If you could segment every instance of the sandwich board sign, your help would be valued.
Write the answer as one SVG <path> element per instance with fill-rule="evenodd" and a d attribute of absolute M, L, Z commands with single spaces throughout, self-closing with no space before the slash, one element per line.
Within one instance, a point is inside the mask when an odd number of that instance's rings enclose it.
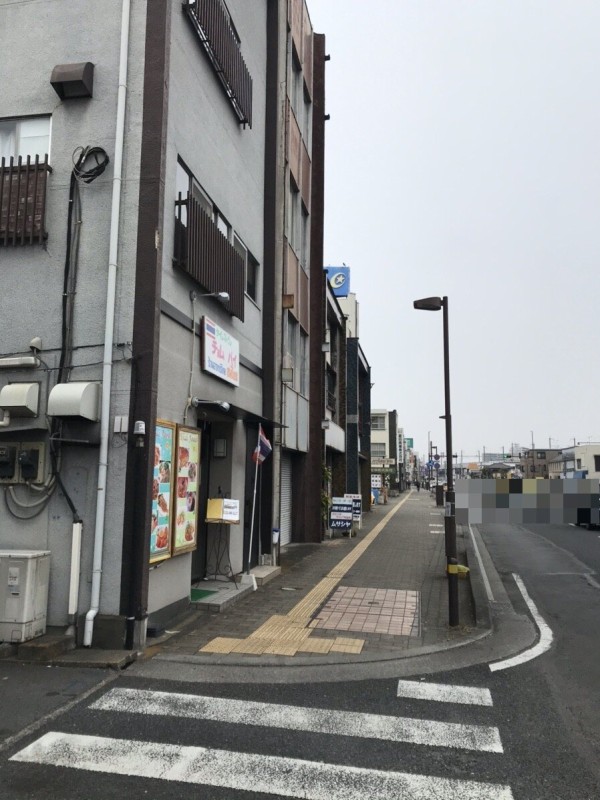
<path fill-rule="evenodd" d="M 333 497 L 331 501 L 329 524 L 330 529 L 348 531 L 352 530 L 353 514 L 353 499 L 345 497 Z"/>
<path fill-rule="evenodd" d="M 358 522 L 358 528 L 361 529 L 362 525 L 362 494 L 357 494 L 347 493 L 343 496 L 352 500 L 353 506 L 353 522 Z"/>

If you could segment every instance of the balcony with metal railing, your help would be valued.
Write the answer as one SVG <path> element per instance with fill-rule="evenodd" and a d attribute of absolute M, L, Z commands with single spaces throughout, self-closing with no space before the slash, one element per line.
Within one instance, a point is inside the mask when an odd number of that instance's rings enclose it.
<path fill-rule="evenodd" d="M 42 161 L 38 155 L 33 160 L 30 156 L 7 159 L 3 157 L 0 161 L 0 246 L 16 246 L 43 242 L 47 237 L 45 226 L 46 196 L 47 176 L 51 171 L 46 154 Z"/>
<path fill-rule="evenodd" d="M 252 126 L 252 78 L 241 54 L 240 45 L 229 16 L 221 0 L 197 0 L 193 2 L 186 2 L 183 7 L 221 83 L 237 117 L 242 124 Z"/>
<path fill-rule="evenodd" d="M 228 292 L 230 299 L 223 304 L 230 314 L 244 321 L 245 285 L 245 261 L 193 196 L 189 194 L 185 196 L 179 194 L 175 206 L 175 222 L 174 265 L 189 275 L 208 292 Z"/>

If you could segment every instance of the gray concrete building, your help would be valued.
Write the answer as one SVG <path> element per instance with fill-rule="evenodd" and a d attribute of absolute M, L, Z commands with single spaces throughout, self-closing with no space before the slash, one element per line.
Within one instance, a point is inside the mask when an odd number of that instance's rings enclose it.
<path fill-rule="evenodd" d="M 312 225 L 322 238 L 322 221 L 311 220 L 311 152 L 319 152 L 321 177 L 323 145 L 313 140 L 313 123 L 323 136 L 322 118 L 313 121 L 313 34 L 306 5 L 298 0 L 210 0 L 183 4 L 169 0 L 104 0 L 101 26 L 96 24 L 98 3 L 57 0 L 35 15 L 29 5 L 0 1 L 0 60 L 11 76 L 0 95 L 0 253 L 4 282 L 1 304 L 0 391 L 0 482 L 6 500 L 0 510 L 0 548 L 51 552 L 47 624 L 69 628 L 83 645 L 144 645 L 148 628 L 160 629 L 188 605 L 190 584 L 210 571 L 240 572 L 270 547 L 272 527 L 281 526 L 290 542 L 308 535 L 295 532 L 291 496 L 292 476 L 308 470 L 309 337 L 308 319 Z M 260 521 L 249 549 L 259 425 L 273 448 L 263 465 Z M 227 500 L 228 528 L 206 521 L 208 499 Z M 224 534 L 228 544 L 227 564 L 221 562 L 219 544 Z M 322 92 L 324 41 L 321 36 L 318 69 Z"/>

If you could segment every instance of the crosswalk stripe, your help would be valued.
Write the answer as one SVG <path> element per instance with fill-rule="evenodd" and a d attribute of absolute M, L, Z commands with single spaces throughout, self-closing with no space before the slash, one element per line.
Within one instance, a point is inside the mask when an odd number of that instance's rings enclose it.
<path fill-rule="evenodd" d="M 49 732 L 12 757 L 11 761 L 51 765 L 108 773 L 215 786 L 309 800 L 363 800 L 368 797 L 383 800 L 436 800 L 443 796 L 445 800 L 514 800 L 511 790 L 505 785 L 460 780 L 313 762 L 297 759 L 241 753 L 215 749 L 54 732 Z"/>
<path fill-rule="evenodd" d="M 397 696 L 413 699 L 418 699 L 450 703 L 469 704 L 487 706 L 492 706 L 493 702 L 489 689 L 485 688 L 441 684 L 403 680 L 399 680 L 398 685 Z"/>
<path fill-rule="evenodd" d="M 503 752 L 498 729 L 493 727 L 352 712 L 344 712 L 322 709 L 175 693 L 120 688 L 112 690 L 91 705 L 91 709 L 152 715 L 162 715 L 211 720 L 235 724 L 258 725 L 267 727 L 389 741 L 499 753 Z"/>

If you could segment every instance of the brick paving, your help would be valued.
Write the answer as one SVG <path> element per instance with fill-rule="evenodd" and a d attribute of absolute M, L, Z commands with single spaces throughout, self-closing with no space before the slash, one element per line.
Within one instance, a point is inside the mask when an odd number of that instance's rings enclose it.
<path fill-rule="evenodd" d="M 428 492 L 412 491 L 375 508 L 363 515 L 363 526 L 356 537 L 328 539 L 319 544 L 288 546 L 281 555 L 282 574 L 221 612 L 199 611 L 189 617 L 180 632 L 158 645 L 162 652 L 184 655 L 219 653 L 232 653 L 237 656 L 266 654 L 279 655 L 339 654 L 340 661 L 349 654 L 361 652 L 372 657 L 390 657 L 424 645 L 442 645 L 465 637 L 475 625 L 468 579 L 459 581 L 460 628 L 448 629 L 448 586 L 445 574 L 444 535 L 429 525 L 443 523 L 441 512 Z M 463 532 L 460 528 L 457 533 L 459 561 L 464 564 Z M 369 615 L 369 608 L 377 608 L 375 629 Z M 383 527 L 382 522 L 395 509 Z M 368 605 L 375 599 L 379 605 Z"/>

